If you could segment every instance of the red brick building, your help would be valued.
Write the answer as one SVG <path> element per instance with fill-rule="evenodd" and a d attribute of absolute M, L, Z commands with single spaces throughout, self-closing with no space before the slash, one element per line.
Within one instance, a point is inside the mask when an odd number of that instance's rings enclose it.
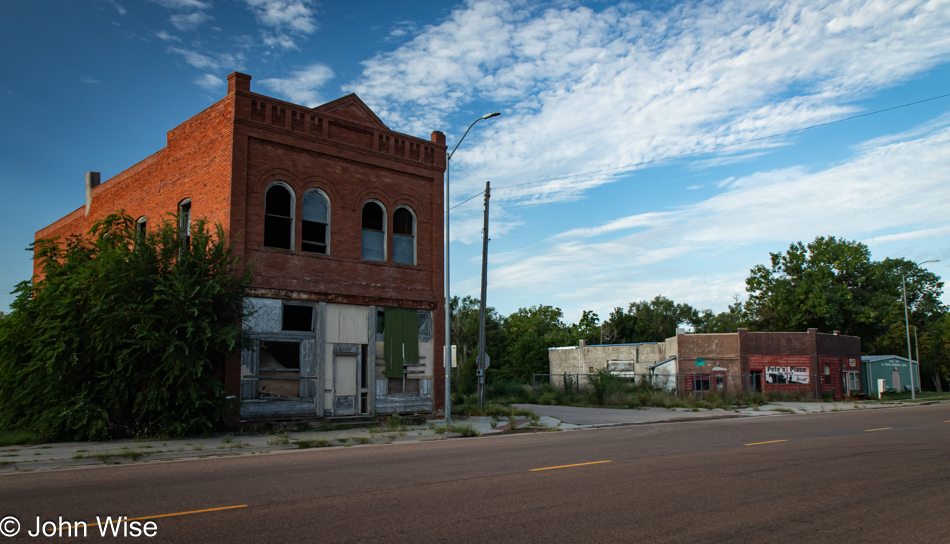
<path fill-rule="evenodd" d="M 861 346 L 860 337 L 822 333 L 813 327 L 804 332 L 750 332 L 746 329 L 740 329 L 734 334 L 682 334 L 667 340 L 668 356 L 675 355 L 679 373 L 683 378 L 681 387 L 686 391 L 746 390 L 752 392 L 773 392 L 798 393 L 818 398 L 828 395 L 836 400 L 863 392 L 860 374 Z M 695 366 L 698 359 L 703 359 L 704 366 Z"/>
<path fill-rule="evenodd" d="M 340 416 L 441 408 L 444 384 L 434 377 L 443 375 L 443 178 L 446 150 L 444 134 L 435 131 L 427 141 L 390 130 L 356 95 L 348 95 L 313 109 L 250 92 L 250 75 L 231 73 L 226 97 L 168 132 L 166 147 L 99 185 L 98 174 L 87 175 L 87 204 L 36 233 L 37 239 L 85 233 L 93 221 L 120 210 L 138 219 L 144 229 L 177 212 L 187 220 L 198 217 L 222 224 L 237 241 L 233 252 L 245 262 L 253 262 L 255 273 L 246 307 L 256 310 L 247 324 L 255 346 L 229 359 L 223 371 L 226 391 L 242 400 L 241 416 L 245 419 Z"/>
<path fill-rule="evenodd" d="M 863 392 L 860 367 L 861 347 L 860 337 L 822 333 L 811 327 L 805 332 L 750 332 L 746 329 L 738 329 L 736 333 L 687 334 L 682 331 L 662 342 L 607 345 L 586 345 L 550 348 L 548 354 L 552 382 L 560 384 L 561 376 L 574 374 L 579 384 L 582 375 L 592 374 L 601 369 L 635 379 L 649 378 L 657 387 L 689 393 L 716 392 L 772 392 L 806 396 L 820 399 L 827 395 L 839 399 Z"/>

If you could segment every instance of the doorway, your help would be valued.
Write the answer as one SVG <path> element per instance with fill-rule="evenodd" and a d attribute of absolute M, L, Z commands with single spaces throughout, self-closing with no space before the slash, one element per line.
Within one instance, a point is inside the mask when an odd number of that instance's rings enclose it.
<path fill-rule="evenodd" d="M 749 390 L 753 393 L 761 393 L 762 391 L 761 381 L 762 375 L 762 371 L 750 371 L 750 385 Z"/>
<path fill-rule="evenodd" d="M 359 372 L 359 354 L 341 353 L 334 355 L 334 361 L 333 378 L 334 384 L 333 415 L 338 416 L 356 415 Z"/>

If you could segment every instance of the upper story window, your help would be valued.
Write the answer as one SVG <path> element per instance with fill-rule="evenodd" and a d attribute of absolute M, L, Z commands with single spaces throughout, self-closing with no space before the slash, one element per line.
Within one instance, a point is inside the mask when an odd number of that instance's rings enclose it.
<path fill-rule="evenodd" d="M 412 265 L 416 264 L 416 255 L 415 218 L 411 210 L 406 207 L 400 207 L 396 209 L 393 218 L 393 262 Z"/>
<path fill-rule="evenodd" d="M 329 200 L 323 192 L 318 190 L 310 190 L 303 196 L 302 207 L 302 251 L 324 254 L 329 254 L 329 235 L 330 231 L 329 220 Z"/>
<path fill-rule="evenodd" d="M 178 211 L 179 229 L 181 236 L 183 247 L 189 247 L 190 245 L 191 232 L 190 228 L 191 218 L 191 198 L 182 200 L 179 204 Z"/>
<path fill-rule="evenodd" d="M 370 201 L 363 205 L 362 216 L 362 258 L 366 260 L 381 261 L 385 261 L 386 257 L 385 250 L 385 232 L 386 216 L 383 208 L 378 202 Z"/>
<path fill-rule="evenodd" d="M 265 199 L 264 246 L 293 250 L 293 219 L 294 199 L 292 191 L 282 182 L 275 182 L 266 190 Z"/>

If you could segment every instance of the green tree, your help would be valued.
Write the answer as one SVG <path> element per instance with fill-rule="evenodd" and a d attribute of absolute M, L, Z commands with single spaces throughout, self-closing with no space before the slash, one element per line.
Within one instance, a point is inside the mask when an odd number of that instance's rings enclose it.
<path fill-rule="evenodd" d="M 72 236 L 61 245 L 58 240 L 38 240 L 32 247 L 44 277 L 17 285 L 13 311 L 0 322 L 0 427 L 23 427 L 47 439 L 96 439 L 133 435 L 180 434 L 209 431 L 221 417 L 226 404 L 222 386 L 214 367 L 242 343 L 243 298 L 251 278 L 251 271 L 241 271 L 228 246 L 223 229 L 218 224 L 211 233 L 203 221 L 193 222 L 189 246 L 184 245 L 175 221 L 167 221 L 151 232 L 137 235 L 135 221 L 123 213 L 96 222 L 86 237 Z"/>
<path fill-rule="evenodd" d="M 584 310 L 580 320 L 576 326 L 576 340 L 584 339 L 587 344 L 600 344 L 602 341 L 602 332 L 600 320 L 598 314 L 592 311 Z"/>
<path fill-rule="evenodd" d="M 715 314 L 710 310 L 703 310 L 698 316 L 696 323 L 694 323 L 694 331 L 698 333 L 734 333 L 740 328 L 749 328 L 748 319 L 743 307 L 743 303 L 737 294 L 734 299 L 734 303 L 729 305 L 727 311 Z"/>
<path fill-rule="evenodd" d="M 547 351 L 549 347 L 568 345 L 574 341 L 570 328 L 563 323 L 563 311 L 559 308 L 543 305 L 523 308 L 505 318 L 503 325 L 507 332 L 508 340 L 503 359 L 494 372 L 500 377 L 529 383 L 534 373 L 547 373 L 549 368 Z"/>
<path fill-rule="evenodd" d="M 479 300 L 469 295 L 461 299 L 452 297 L 452 316 L 451 327 L 452 343 L 457 346 L 457 354 L 458 368 L 453 374 L 454 388 L 464 394 L 474 393 L 476 386 L 476 363 L 478 344 L 479 314 Z M 507 342 L 507 333 L 502 326 L 502 319 L 493 307 L 486 307 L 486 351 L 493 365 L 500 361 Z"/>
<path fill-rule="evenodd" d="M 947 310 L 939 301 L 943 285 L 938 276 L 905 259 L 871 260 L 869 248 L 862 243 L 829 237 L 818 237 L 806 246 L 800 242 L 791 245 L 786 253 L 771 253 L 771 266 L 758 265 L 752 269 L 746 281 L 749 298 L 745 305 L 752 329 L 766 331 L 802 331 L 811 327 L 827 334 L 837 330 L 844 334 L 862 337 L 862 351 L 869 353 L 893 349 L 898 329 L 903 330 L 902 278 L 906 278 L 908 303 L 913 312 L 912 323 L 925 324 L 940 318 Z M 905 348 L 894 354 L 906 354 L 906 333 Z"/>
<path fill-rule="evenodd" d="M 631 302 L 625 312 L 619 307 L 615 308 L 604 325 L 604 343 L 659 342 L 675 335 L 678 327 L 685 324 L 696 325 L 700 320 L 700 314 L 688 304 L 678 304 L 658 294 L 652 301 Z"/>

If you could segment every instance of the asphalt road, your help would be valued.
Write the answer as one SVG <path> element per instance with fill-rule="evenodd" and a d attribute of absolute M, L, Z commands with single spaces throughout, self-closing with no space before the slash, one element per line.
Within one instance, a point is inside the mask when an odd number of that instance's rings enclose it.
<path fill-rule="evenodd" d="M 0 477 L 0 531 L 13 528 L 8 516 L 18 517 L 21 527 L 17 540 L 36 530 L 37 520 L 96 522 L 96 518 L 123 516 L 152 519 L 157 536 L 143 540 L 170 542 L 817 542 L 950 542 L 950 405 L 758 418 L 696 421 L 393 445 L 293 451 L 277 454 L 7 475 Z M 102 541 L 98 526 L 87 527 L 88 541 Z"/>

